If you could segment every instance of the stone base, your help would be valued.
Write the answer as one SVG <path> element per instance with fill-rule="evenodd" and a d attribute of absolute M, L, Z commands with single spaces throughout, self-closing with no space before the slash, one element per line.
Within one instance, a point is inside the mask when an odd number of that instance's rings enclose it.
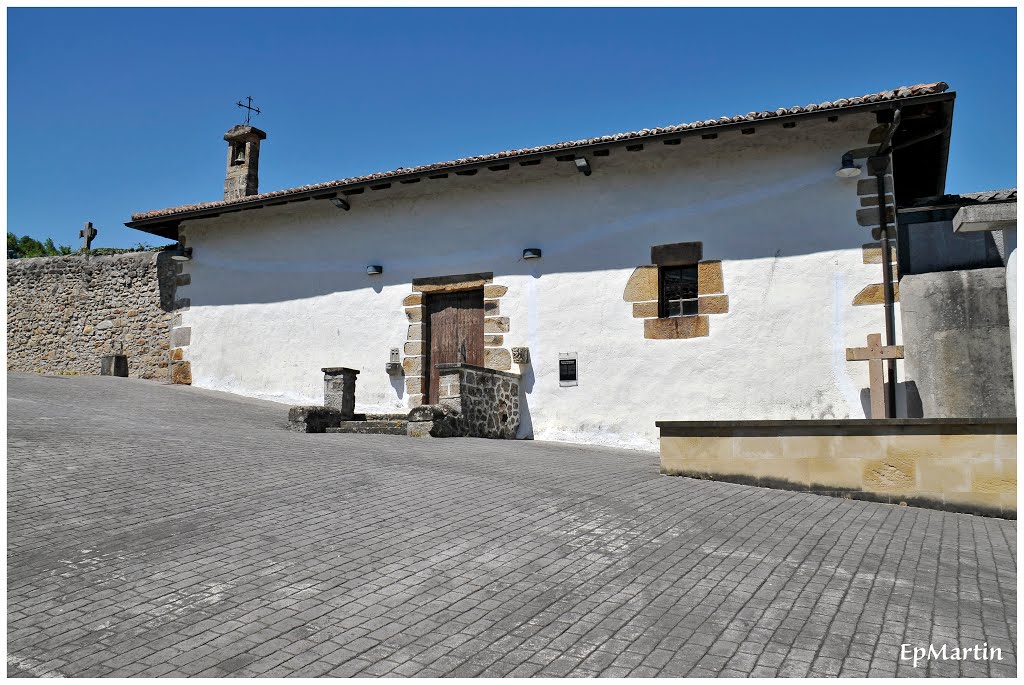
<path fill-rule="evenodd" d="M 662 473 L 745 483 L 761 486 L 988 515 L 1016 518 L 1016 423 L 1014 419 L 865 419 L 826 421 L 732 421 L 659 422 Z"/>
<path fill-rule="evenodd" d="M 422 405 L 410 411 L 408 416 L 407 433 L 410 437 L 456 437 L 460 435 L 459 424 L 460 414 L 447 406 L 437 405 Z"/>
<path fill-rule="evenodd" d="M 403 418 L 398 420 L 365 420 L 343 421 L 336 427 L 328 427 L 325 432 L 329 433 L 369 434 L 384 435 L 406 435 L 408 422 Z"/>
<path fill-rule="evenodd" d="M 340 426 L 343 420 L 343 415 L 339 410 L 321 406 L 294 406 L 289 409 L 289 430 L 302 433 L 325 433 L 328 428 Z"/>

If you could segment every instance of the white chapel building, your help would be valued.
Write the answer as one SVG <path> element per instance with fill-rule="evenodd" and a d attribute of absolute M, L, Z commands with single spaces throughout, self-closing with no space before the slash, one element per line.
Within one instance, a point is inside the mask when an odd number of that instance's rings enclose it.
<path fill-rule="evenodd" d="M 173 376 L 178 382 L 291 404 L 323 403 L 323 367 L 357 368 L 356 406 L 362 412 L 400 413 L 438 400 L 437 364 L 462 363 L 520 375 L 520 437 L 657 449 L 657 420 L 824 419 L 868 416 L 868 363 L 847 360 L 846 351 L 878 333 L 901 345 L 897 273 L 886 282 L 881 233 L 894 237 L 896 200 L 943 195 L 954 97 L 942 82 L 838 100 L 485 155 L 270 192 L 258 192 L 259 149 L 267 134 L 249 125 L 229 130 L 225 199 L 135 214 L 127 226 L 180 242 L 190 259 L 184 264 L 172 342 Z M 906 412 L 901 393 L 894 412 Z"/>

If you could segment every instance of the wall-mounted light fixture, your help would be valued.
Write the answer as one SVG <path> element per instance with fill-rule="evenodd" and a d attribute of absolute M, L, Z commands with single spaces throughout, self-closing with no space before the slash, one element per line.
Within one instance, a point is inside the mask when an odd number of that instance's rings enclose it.
<path fill-rule="evenodd" d="M 340 197 L 335 197 L 330 199 L 334 206 L 345 211 L 349 211 L 351 207 L 348 201 Z"/>
<path fill-rule="evenodd" d="M 367 275 L 380 275 L 383 271 L 383 267 L 380 265 L 370 265 L 366 267 L 366 271 Z"/>
<path fill-rule="evenodd" d="M 851 178 L 859 176 L 862 169 L 854 164 L 852 153 L 848 152 L 842 156 L 841 168 L 835 172 L 835 176 L 842 178 Z"/>
<path fill-rule="evenodd" d="M 178 248 L 171 254 L 171 259 L 175 261 L 186 262 L 191 260 L 193 251 L 191 247 L 184 247 L 179 244 Z"/>
<path fill-rule="evenodd" d="M 525 260 L 534 259 L 538 259 L 542 257 L 542 250 L 539 248 L 527 248 L 523 250 L 522 257 Z"/>
<path fill-rule="evenodd" d="M 591 176 L 592 170 L 587 159 L 582 157 L 574 158 L 574 163 L 578 171 L 582 173 L 586 176 Z"/>

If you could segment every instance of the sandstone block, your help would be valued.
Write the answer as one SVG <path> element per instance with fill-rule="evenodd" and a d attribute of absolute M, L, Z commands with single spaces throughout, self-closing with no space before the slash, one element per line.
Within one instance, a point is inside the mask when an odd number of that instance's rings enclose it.
<path fill-rule="evenodd" d="M 704 315 L 690 316 L 655 319 L 644 319 L 644 337 L 648 339 L 683 339 L 709 336 L 708 316 Z"/>
<path fill-rule="evenodd" d="M 623 293 L 623 299 L 628 302 L 656 301 L 658 297 L 658 268 L 654 266 L 639 266 L 633 272 L 628 280 Z"/>
<path fill-rule="evenodd" d="M 652 302 L 643 302 L 633 303 L 632 308 L 632 316 L 635 318 L 658 318 L 658 309 L 659 309 L 657 300 Z"/>
<path fill-rule="evenodd" d="M 509 330 L 509 319 L 506 317 L 485 317 L 484 322 L 484 333 L 507 333 Z"/>
<path fill-rule="evenodd" d="M 729 299 L 727 295 L 713 295 L 709 296 L 701 296 L 698 300 L 698 314 L 718 314 L 727 313 L 729 309 Z"/>
<path fill-rule="evenodd" d="M 722 263 L 719 259 L 714 261 L 706 261 L 698 263 L 698 293 L 701 295 L 724 293 L 724 282 L 722 270 Z"/>
<path fill-rule="evenodd" d="M 414 293 L 406 296 L 403 300 L 403 306 L 407 307 L 416 305 L 417 306 L 422 304 L 422 294 L 418 293 Z"/>
<path fill-rule="evenodd" d="M 497 370 L 511 370 L 512 359 L 509 350 L 502 348 L 489 348 L 485 350 L 485 367 Z"/>
<path fill-rule="evenodd" d="M 191 385 L 192 381 L 190 362 L 186 361 L 182 361 L 178 362 L 174 362 L 171 367 L 171 380 L 172 384 L 182 384 Z"/>
<path fill-rule="evenodd" d="M 492 298 L 498 298 L 504 296 L 507 292 L 507 286 L 491 284 L 484 287 L 484 297 L 489 299 Z"/>

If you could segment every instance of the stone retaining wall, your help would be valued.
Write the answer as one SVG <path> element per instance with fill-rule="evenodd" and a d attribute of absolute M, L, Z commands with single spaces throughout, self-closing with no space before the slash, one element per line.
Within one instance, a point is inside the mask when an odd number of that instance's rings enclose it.
<path fill-rule="evenodd" d="M 459 436 L 510 439 L 515 439 L 520 422 L 519 393 L 520 377 L 516 374 L 464 364 L 439 364 L 439 404 L 459 412 L 457 421 Z"/>
<path fill-rule="evenodd" d="M 129 377 L 167 380 L 169 336 L 175 302 L 177 269 L 168 252 L 137 252 L 106 256 L 77 255 L 7 260 L 7 367 L 9 371 L 99 375 L 102 356 L 117 351 L 121 345 L 128 358 Z"/>
<path fill-rule="evenodd" d="M 836 496 L 1016 518 L 1016 422 L 1014 418 L 986 419 L 891 419 L 770 421 L 659 421 L 662 473 L 729 481 Z"/>

